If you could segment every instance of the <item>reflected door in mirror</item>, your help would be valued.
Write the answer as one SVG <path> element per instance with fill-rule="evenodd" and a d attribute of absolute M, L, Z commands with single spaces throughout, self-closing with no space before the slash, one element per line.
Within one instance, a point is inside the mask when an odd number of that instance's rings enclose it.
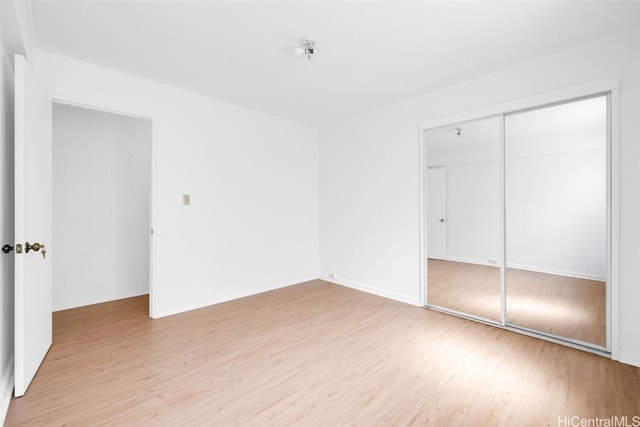
<path fill-rule="evenodd" d="M 500 214 L 501 198 L 500 173 L 500 118 L 495 117 L 428 130 L 426 134 L 427 193 L 426 198 L 427 286 L 427 304 L 494 322 L 499 322 L 501 317 L 500 254 L 501 218 Z"/>

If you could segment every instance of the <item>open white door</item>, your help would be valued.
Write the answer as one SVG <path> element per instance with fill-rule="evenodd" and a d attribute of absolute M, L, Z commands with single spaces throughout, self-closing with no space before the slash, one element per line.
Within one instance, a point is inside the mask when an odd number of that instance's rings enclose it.
<path fill-rule="evenodd" d="M 31 68 L 24 57 L 16 54 L 15 61 L 15 276 L 15 397 L 23 396 L 52 343 L 52 264 L 50 247 L 52 239 L 52 134 L 52 107 L 50 97 L 37 80 Z"/>

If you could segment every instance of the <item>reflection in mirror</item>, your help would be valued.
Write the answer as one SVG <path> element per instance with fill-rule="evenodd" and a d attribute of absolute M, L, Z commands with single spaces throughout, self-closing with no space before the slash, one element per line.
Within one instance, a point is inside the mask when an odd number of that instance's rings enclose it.
<path fill-rule="evenodd" d="M 506 290 L 507 323 L 553 335 L 604 347 L 606 343 L 606 287 L 607 265 L 606 258 L 607 148 L 607 96 L 598 97 L 505 116 L 505 176 L 507 285 Z"/>
<path fill-rule="evenodd" d="M 427 304 L 498 322 L 501 316 L 500 275 L 500 194 L 500 118 L 494 117 L 426 131 L 426 217 L 427 267 Z"/>

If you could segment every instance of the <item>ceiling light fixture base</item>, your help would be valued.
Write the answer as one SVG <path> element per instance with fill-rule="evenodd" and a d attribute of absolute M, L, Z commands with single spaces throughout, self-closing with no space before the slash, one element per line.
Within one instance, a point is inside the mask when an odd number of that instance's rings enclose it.
<path fill-rule="evenodd" d="M 297 55 L 305 55 L 310 60 L 312 56 L 316 55 L 320 52 L 320 48 L 318 47 L 316 42 L 313 38 L 309 37 L 302 37 L 299 42 L 299 47 L 295 48 L 294 51 Z"/>

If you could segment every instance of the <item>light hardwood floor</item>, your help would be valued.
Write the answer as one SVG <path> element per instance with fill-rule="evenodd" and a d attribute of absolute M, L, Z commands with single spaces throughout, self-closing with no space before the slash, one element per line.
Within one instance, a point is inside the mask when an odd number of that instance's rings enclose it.
<path fill-rule="evenodd" d="M 427 259 L 428 303 L 434 305 L 481 317 L 498 322 L 501 316 L 500 277 L 500 271 L 498 267 L 459 262 L 431 259 Z"/>
<path fill-rule="evenodd" d="M 314 281 L 156 320 L 147 319 L 147 298 L 140 297 L 54 313 L 54 343 L 26 396 L 11 401 L 6 426 L 177 425 L 385 426 L 424 425 L 558 426 L 559 416 L 600 417 L 640 415 L 640 369 L 576 350 L 414 306 L 403 304 L 321 281 Z"/>
<path fill-rule="evenodd" d="M 595 344 L 604 347 L 606 343 L 606 286 L 604 282 L 509 268 L 506 273 L 507 281 L 507 323 L 547 333 Z M 500 321 L 500 273 L 498 267 L 458 262 L 428 259 L 429 303 L 435 305 L 482 317 L 496 321 Z"/>

